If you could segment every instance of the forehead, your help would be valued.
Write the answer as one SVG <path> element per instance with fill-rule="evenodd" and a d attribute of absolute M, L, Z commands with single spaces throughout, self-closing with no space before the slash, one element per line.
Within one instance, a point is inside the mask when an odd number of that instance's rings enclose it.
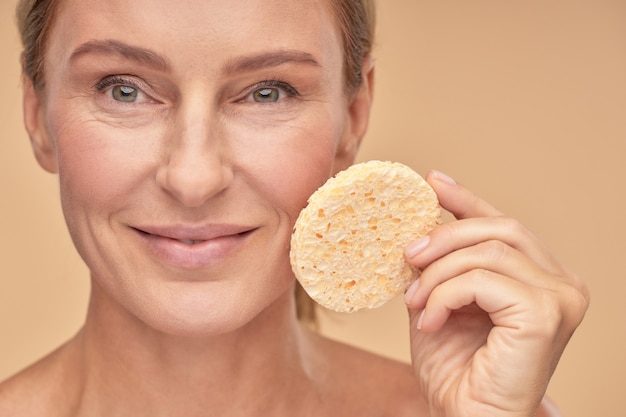
<path fill-rule="evenodd" d="M 338 28 L 331 12 L 328 0 L 132 0 L 63 0 L 59 6 L 55 24 L 50 34 L 49 48 L 53 57 L 66 57 L 83 43 L 95 40 L 114 40 L 139 46 L 154 51 L 174 61 L 184 59 L 179 64 L 190 70 L 196 65 L 206 69 L 208 65 L 228 57 L 251 54 L 266 50 L 299 50 L 309 53 L 325 66 L 341 58 L 342 50 L 338 34 Z"/>

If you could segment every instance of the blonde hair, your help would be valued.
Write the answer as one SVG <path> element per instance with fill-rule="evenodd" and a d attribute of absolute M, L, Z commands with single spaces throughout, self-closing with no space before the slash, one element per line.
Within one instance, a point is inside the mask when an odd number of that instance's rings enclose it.
<path fill-rule="evenodd" d="M 364 58 L 371 53 L 374 41 L 375 21 L 375 5 L 374 0 L 329 0 L 331 9 L 340 29 L 344 51 L 344 73 L 347 92 L 353 92 L 360 86 L 362 79 L 361 69 Z M 29 77 L 37 89 L 41 89 L 45 86 L 44 65 L 44 58 L 49 32 L 53 24 L 60 0 L 20 0 L 16 11 L 17 23 L 23 47 L 22 60 L 22 66 L 24 74 Z"/>
<path fill-rule="evenodd" d="M 344 68 L 345 86 L 347 94 L 351 95 L 358 89 L 362 82 L 362 76 L 361 69 L 365 58 L 370 55 L 373 47 L 375 27 L 375 7 L 374 0 L 329 0 L 331 11 L 339 26 L 344 52 Z M 45 76 L 44 59 L 49 33 L 62 0 L 20 0 L 16 9 L 17 24 L 21 37 L 23 48 L 21 59 L 23 74 L 29 78 L 37 91 L 45 88 Z M 295 292 L 298 317 L 305 322 L 312 324 L 316 322 L 315 305 L 298 283 Z"/>
<path fill-rule="evenodd" d="M 336 19 L 340 29 L 344 52 L 344 74 L 347 91 L 351 93 L 357 90 L 362 81 L 362 74 L 361 72 L 364 58 L 371 54 L 374 42 L 375 28 L 375 0 L 330 0 L 331 5 L 331 9 Z"/>
<path fill-rule="evenodd" d="M 44 78 L 44 61 L 45 53 L 49 32 L 53 24 L 58 7 L 59 0 L 20 0 L 16 8 L 17 25 L 21 38 L 23 49 L 21 57 L 22 70 L 24 75 L 29 77 L 36 89 L 43 89 L 45 83 Z"/>

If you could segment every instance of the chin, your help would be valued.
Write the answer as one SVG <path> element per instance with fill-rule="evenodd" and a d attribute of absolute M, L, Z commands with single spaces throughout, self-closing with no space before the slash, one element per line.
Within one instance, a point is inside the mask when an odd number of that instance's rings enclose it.
<path fill-rule="evenodd" d="M 250 292 L 239 296 L 221 296 L 217 294 L 207 294 L 200 291 L 177 292 L 153 306 L 143 305 L 137 316 L 142 321 L 157 332 L 177 337 L 190 338 L 205 338 L 229 334 L 252 327 L 257 328 L 262 327 L 262 323 L 269 323 L 275 327 L 280 320 L 295 314 L 295 306 L 293 298 L 293 285 L 292 283 L 273 295 Z"/>

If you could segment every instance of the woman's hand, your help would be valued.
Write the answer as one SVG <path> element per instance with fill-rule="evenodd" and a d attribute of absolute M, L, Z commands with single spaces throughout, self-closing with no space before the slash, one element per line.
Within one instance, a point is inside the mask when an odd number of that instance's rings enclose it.
<path fill-rule="evenodd" d="M 431 416 L 462 417 L 534 416 L 544 395 L 549 380 L 570 337 L 583 318 L 589 302 L 588 290 L 582 282 L 550 255 L 538 239 L 516 221 L 505 216 L 462 186 L 440 173 L 432 172 L 426 178 L 437 194 L 442 207 L 451 212 L 458 220 L 438 227 L 426 237 L 410 244 L 406 250 L 407 261 L 422 270 L 420 278 L 407 291 L 406 296 L 411 318 L 411 351 L 414 370 L 431 409 Z"/>

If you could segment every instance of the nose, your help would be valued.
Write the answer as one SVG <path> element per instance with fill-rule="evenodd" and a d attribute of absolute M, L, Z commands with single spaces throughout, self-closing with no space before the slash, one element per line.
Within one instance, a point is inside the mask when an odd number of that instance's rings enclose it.
<path fill-rule="evenodd" d="M 163 160 L 157 171 L 157 182 L 159 186 L 187 207 L 198 207 L 227 188 L 231 181 L 233 176 L 232 170 L 225 158 L 225 145 L 221 139 L 219 128 L 214 120 L 206 115 L 210 113 L 205 107 L 204 111 L 189 112 L 174 123 L 169 138 L 165 142 L 165 151 L 162 156 Z"/>

